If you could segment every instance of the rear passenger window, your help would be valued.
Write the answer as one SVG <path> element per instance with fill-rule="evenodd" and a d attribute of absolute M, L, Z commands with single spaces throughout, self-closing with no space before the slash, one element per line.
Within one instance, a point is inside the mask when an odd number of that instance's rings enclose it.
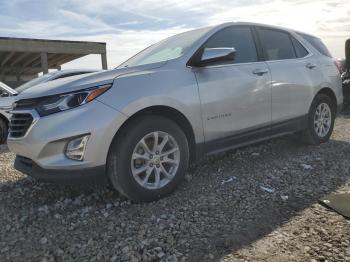
<path fill-rule="evenodd" d="M 261 43 L 267 60 L 275 60 L 292 59 L 296 57 L 294 50 L 289 34 L 281 31 L 269 29 L 265 29 L 259 28 L 258 30 Z"/>
<path fill-rule="evenodd" d="M 293 37 L 291 37 L 292 41 L 296 54 L 297 57 L 300 58 L 304 57 L 308 55 L 308 52 L 300 42 Z"/>
<path fill-rule="evenodd" d="M 236 27 L 231 27 L 223 29 L 215 34 L 204 44 L 204 48 L 234 47 L 236 51 L 235 59 L 232 63 L 240 63 L 255 62 L 258 60 L 257 53 L 253 37 L 251 31 L 249 27 L 235 26 Z"/>

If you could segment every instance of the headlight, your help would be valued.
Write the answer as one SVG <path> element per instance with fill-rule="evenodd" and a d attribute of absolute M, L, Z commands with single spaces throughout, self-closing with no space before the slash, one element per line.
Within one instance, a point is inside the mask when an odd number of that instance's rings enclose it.
<path fill-rule="evenodd" d="M 92 101 L 99 96 L 108 90 L 113 84 L 108 84 L 110 85 L 105 85 L 87 89 L 71 93 L 59 95 L 50 96 L 44 99 L 37 105 L 35 109 L 36 109 L 40 116 L 46 116 L 55 113 L 63 111 L 74 108 Z"/>

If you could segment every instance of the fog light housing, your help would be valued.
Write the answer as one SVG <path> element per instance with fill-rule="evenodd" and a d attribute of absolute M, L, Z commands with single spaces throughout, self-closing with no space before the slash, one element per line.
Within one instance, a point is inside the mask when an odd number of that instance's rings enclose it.
<path fill-rule="evenodd" d="M 84 157 L 84 155 L 87 143 L 90 135 L 86 135 L 70 140 L 67 144 L 65 152 L 66 157 L 70 159 L 79 161 L 83 161 Z"/>

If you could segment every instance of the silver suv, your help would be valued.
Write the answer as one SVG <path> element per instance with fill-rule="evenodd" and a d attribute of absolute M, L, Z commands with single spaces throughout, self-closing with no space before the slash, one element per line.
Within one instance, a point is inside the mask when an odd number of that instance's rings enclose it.
<path fill-rule="evenodd" d="M 44 181 L 66 182 L 70 183 L 88 181 L 111 183 L 119 192 L 134 201 L 151 201 L 165 196 L 172 192 L 182 181 L 189 163 L 203 156 L 295 132 L 304 141 L 310 144 L 318 144 L 328 141 L 332 132 L 335 118 L 343 99 L 340 74 L 328 50 L 318 38 L 292 30 L 251 23 L 227 23 L 217 26 L 200 29 L 173 36 L 145 49 L 113 70 L 68 78 L 37 86 L 23 92 L 15 105 L 11 122 L 8 143 L 10 149 L 17 154 L 14 167 L 24 173 Z"/>

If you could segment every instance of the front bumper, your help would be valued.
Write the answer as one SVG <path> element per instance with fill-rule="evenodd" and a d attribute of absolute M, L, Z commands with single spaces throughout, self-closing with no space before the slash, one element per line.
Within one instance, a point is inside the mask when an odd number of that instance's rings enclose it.
<path fill-rule="evenodd" d="M 126 116 L 114 109 L 98 101 L 92 101 L 92 102 L 76 108 L 36 119 L 35 123 L 31 126 L 27 133 L 21 138 L 8 138 L 8 148 L 17 155 L 23 157 L 32 161 L 33 167 L 29 169 L 22 165 L 17 160 L 16 168 L 24 173 L 47 181 L 56 180 L 57 176 L 62 176 L 63 181 L 69 175 L 83 176 L 93 170 L 99 170 L 106 165 L 107 158 L 110 145 L 117 131 L 126 119 Z M 79 161 L 68 159 L 65 155 L 66 145 L 72 138 L 80 136 L 85 134 L 91 134 L 86 147 L 83 161 Z"/>
<path fill-rule="evenodd" d="M 108 180 L 105 171 L 105 166 L 100 166 L 91 168 L 87 168 L 76 170 L 65 170 L 43 169 L 30 159 L 17 155 L 15 161 L 14 165 L 15 169 L 40 181 L 45 182 L 50 182 L 62 184 L 83 184 L 94 185 L 99 184 L 104 185 L 108 183 Z"/>

